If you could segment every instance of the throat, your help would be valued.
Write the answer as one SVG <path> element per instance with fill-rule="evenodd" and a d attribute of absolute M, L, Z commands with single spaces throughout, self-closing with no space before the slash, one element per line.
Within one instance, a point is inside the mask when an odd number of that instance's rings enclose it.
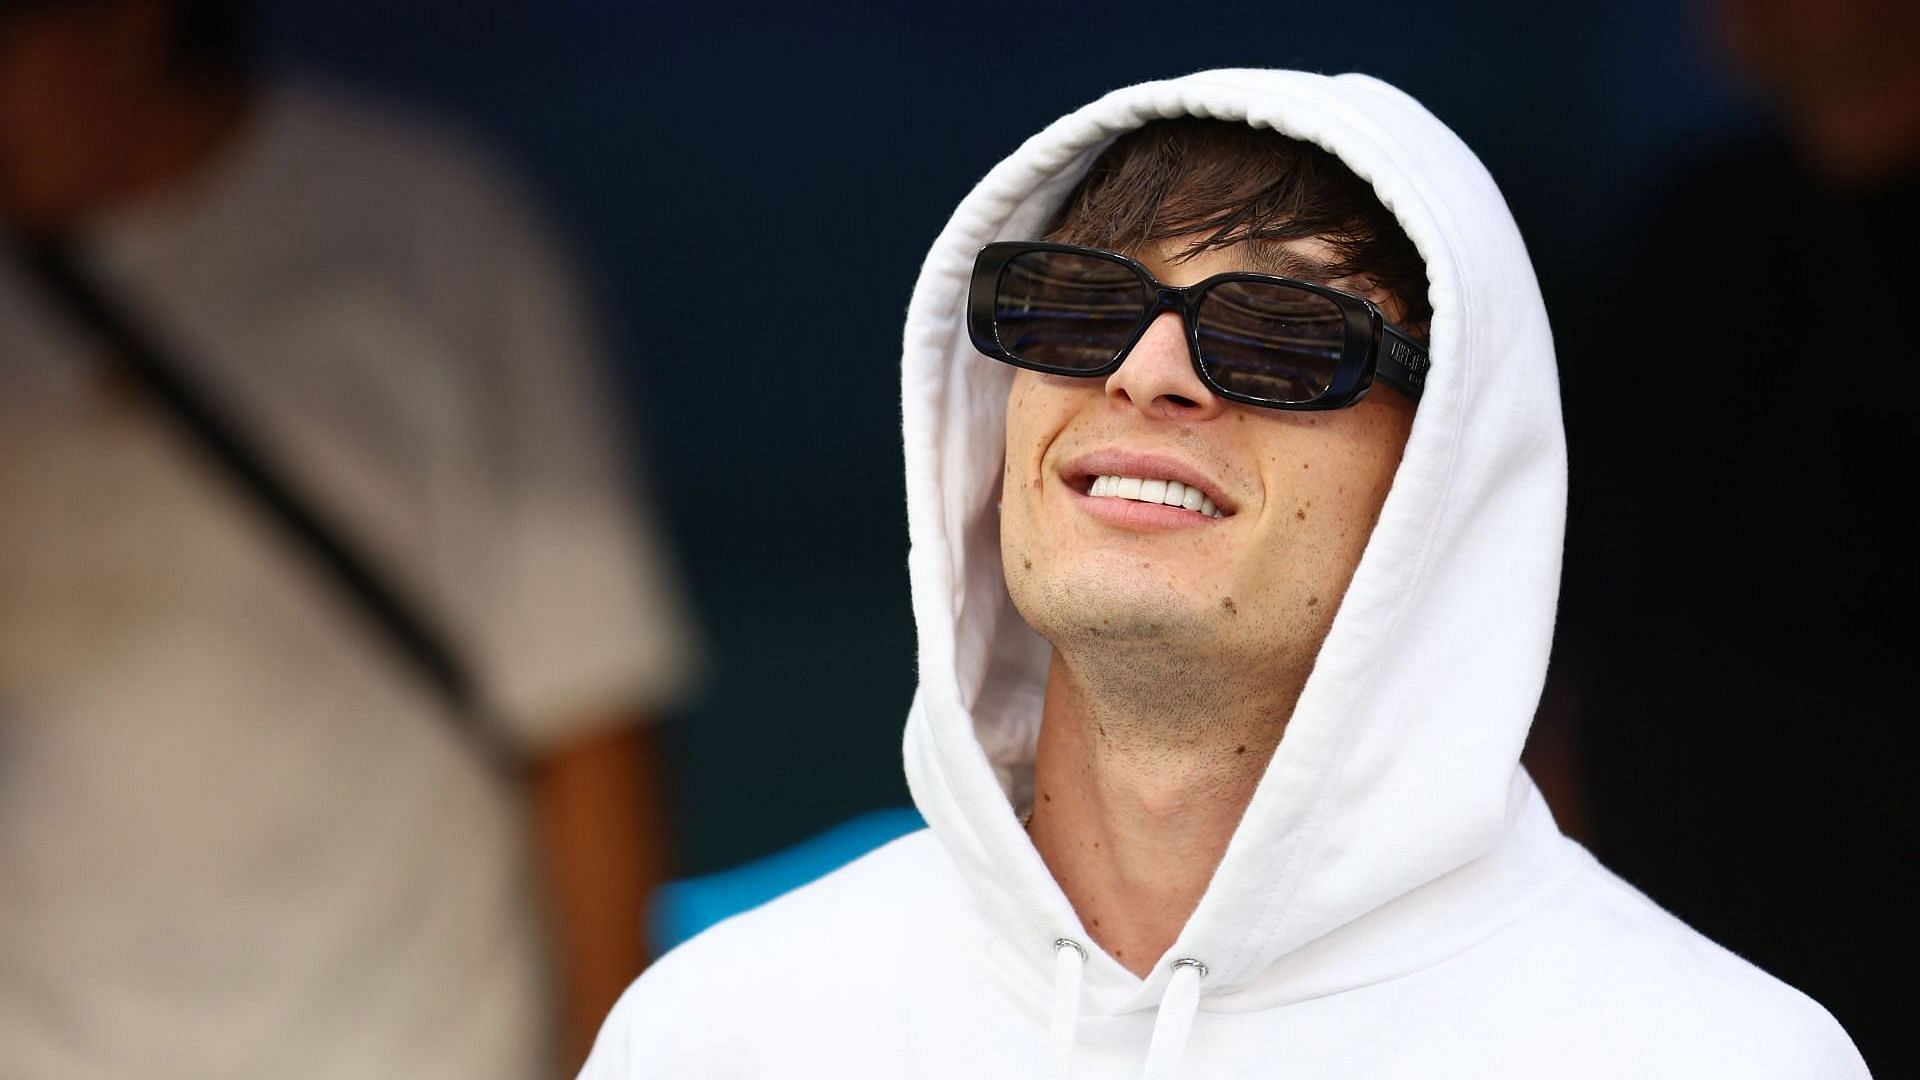
<path fill-rule="evenodd" d="M 1175 721 L 1180 737 L 1139 737 L 1150 717 L 1115 715 L 1056 652 L 1049 678 L 1036 760 L 1033 811 L 1029 828 L 1034 844 L 1093 940 L 1135 975 L 1146 976 L 1176 940 L 1201 899 L 1278 742 L 1283 722 L 1248 725 L 1248 717 L 1217 716 L 1209 725 Z"/>

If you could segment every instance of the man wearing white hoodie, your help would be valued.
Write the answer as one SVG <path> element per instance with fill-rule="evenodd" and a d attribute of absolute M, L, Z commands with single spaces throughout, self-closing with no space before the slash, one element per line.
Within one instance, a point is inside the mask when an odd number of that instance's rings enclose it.
<path fill-rule="evenodd" d="M 1545 310 L 1517 231 L 1490 177 L 1451 133 L 1403 93 L 1364 77 L 1224 70 L 1121 90 L 1053 124 L 993 170 L 962 204 L 926 259 L 905 329 L 904 400 L 912 577 L 922 679 L 905 735 L 907 778 L 930 827 L 693 941 L 655 966 L 615 1008 L 584 1074 L 589 1077 L 883 1076 L 1698 1077 L 1861 1077 L 1867 1071 L 1845 1035 L 1819 1006 L 1685 928 L 1561 836 L 1517 759 L 1544 677 L 1556 592 L 1567 473 Z M 1622 356 L 1622 381 L 1651 394 L 1668 373 L 1634 371 Z"/>

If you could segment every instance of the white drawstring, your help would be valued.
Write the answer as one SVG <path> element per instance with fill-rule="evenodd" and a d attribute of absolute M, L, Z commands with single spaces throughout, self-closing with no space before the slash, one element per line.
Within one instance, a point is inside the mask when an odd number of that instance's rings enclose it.
<path fill-rule="evenodd" d="M 1208 971 L 1204 964 L 1192 958 L 1174 960 L 1172 978 L 1160 1003 L 1148 1051 L 1142 1080 L 1176 1080 L 1199 1004 L 1201 981 Z"/>
<path fill-rule="evenodd" d="M 1050 1028 L 1049 1075 L 1054 1080 L 1071 1080 L 1077 1025 L 1084 968 L 1087 956 L 1084 947 L 1071 939 L 1061 938 L 1054 942 L 1055 956 L 1054 1002 Z"/>

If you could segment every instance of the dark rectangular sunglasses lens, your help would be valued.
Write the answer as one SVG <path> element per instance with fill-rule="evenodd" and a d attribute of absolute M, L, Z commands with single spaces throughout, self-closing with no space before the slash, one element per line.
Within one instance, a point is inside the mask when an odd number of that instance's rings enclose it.
<path fill-rule="evenodd" d="M 1149 301 L 1144 283 L 1132 269 L 1117 262 L 1069 252 L 1033 251 L 1016 256 L 1004 267 L 995 299 L 994 320 L 1000 346 L 1021 360 L 1046 367 L 1070 371 L 1099 369 L 1113 360 L 1137 328 Z"/>
<path fill-rule="evenodd" d="M 1229 281 L 1212 287 L 1203 298 L 1197 321 L 1201 358 L 1211 378 L 1225 390 L 1257 399 L 1283 403 L 1303 403 L 1322 396 L 1333 383 L 1345 347 L 1345 316 L 1336 302 L 1308 290 L 1271 282 Z"/>

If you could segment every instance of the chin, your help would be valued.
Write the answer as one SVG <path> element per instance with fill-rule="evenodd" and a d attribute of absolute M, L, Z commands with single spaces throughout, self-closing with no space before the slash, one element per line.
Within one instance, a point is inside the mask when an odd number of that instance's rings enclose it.
<path fill-rule="evenodd" d="M 1131 575 L 1083 562 L 1061 575 L 1027 574 L 1007 582 L 1016 607 L 1029 625 L 1062 651 L 1138 645 L 1160 649 L 1185 644 L 1202 648 L 1219 637 L 1221 631 L 1219 606 L 1170 588 L 1162 574 L 1136 570 Z"/>

